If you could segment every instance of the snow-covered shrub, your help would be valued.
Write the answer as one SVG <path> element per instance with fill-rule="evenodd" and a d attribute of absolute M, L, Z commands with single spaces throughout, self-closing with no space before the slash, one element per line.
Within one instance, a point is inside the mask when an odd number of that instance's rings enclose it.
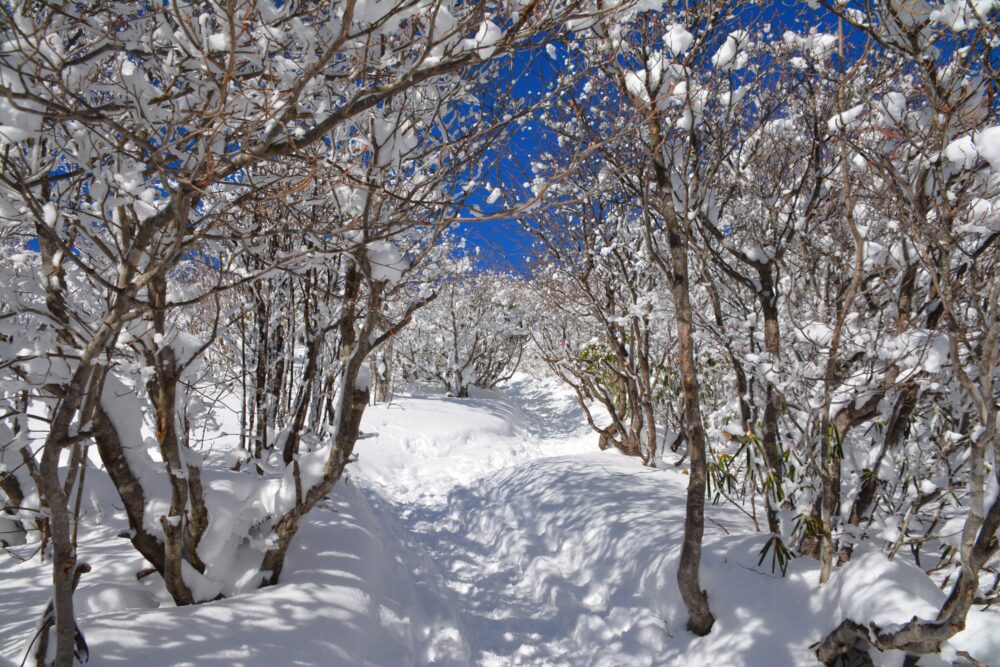
<path fill-rule="evenodd" d="M 517 278 L 506 274 L 483 272 L 447 281 L 438 287 L 438 297 L 415 316 L 412 323 L 395 339 L 396 371 L 403 380 L 429 381 L 437 383 L 450 394 L 457 397 L 467 397 L 470 386 L 493 388 L 511 377 L 517 369 L 529 339 L 525 312 L 521 301 L 523 288 Z"/>

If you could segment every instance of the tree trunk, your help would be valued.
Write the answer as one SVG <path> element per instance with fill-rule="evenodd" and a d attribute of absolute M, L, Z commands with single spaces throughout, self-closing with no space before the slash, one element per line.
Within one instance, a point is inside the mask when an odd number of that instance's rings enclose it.
<path fill-rule="evenodd" d="M 370 365 L 371 374 L 373 381 L 373 401 L 377 404 L 386 402 L 388 398 L 389 388 L 392 369 L 390 365 L 391 359 L 391 351 L 385 351 L 373 360 Z"/>
<path fill-rule="evenodd" d="M 693 317 L 690 299 L 687 240 L 674 222 L 667 231 L 672 265 L 671 287 L 675 308 L 680 367 L 685 404 L 684 417 L 690 463 L 683 542 L 677 576 L 680 592 L 689 615 L 687 629 L 698 636 L 707 635 L 711 630 L 715 620 L 710 610 L 706 592 L 700 587 L 699 574 L 704 524 L 704 506 L 707 482 L 706 459 L 706 437 L 700 407 L 700 388 L 694 356 Z"/>
<path fill-rule="evenodd" d="M 48 526 L 51 540 L 53 579 L 53 593 L 52 600 L 55 626 L 56 648 L 53 666 L 58 667 L 70 667 L 73 661 L 76 627 L 74 618 L 73 593 L 78 566 L 76 550 L 73 544 L 67 494 L 58 470 L 60 455 L 71 439 L 70 434 L 78 414 L 83 422 L 89 420 L 89 414 L 81 414 L 81 406 L 93 407 L 97 402 L 92 400 L 93 392 L 101 392 L 103 375 L 93 363 L 121 328 L 121 315 L 126 302 L 123 296 L 104 320 L 81 354 L 79 363 L 54 408 L 38 469 L 37 484 L 49 510 Z"/>
<path fill-rule="evenodd" d="M 337 433 L 331 454 L 327 462 L 323 480 L 306 492 L 301 501 L 294 509 L 282 517 L 274 529 L 276 545 L 267 551 L 262 562 L 261 571 L 264 575 L 261 586 L 267 586 L 277 584 L 281 575 L 288 549 L 302 522 L 310 510 L 324 497 L 329 493 L 340 479 L 346 466 L 358 436 L 362 417 L 369 400 L 369 392 L 365 389 L 346 389 L 351 379 L 349 375 L 342 386 L 351 393 L 340 405 Z M 354 381 L 358 373 L 354 371 Z"/>
<path fill-rule="evenodd" d="M 101 460 L 122 501 L 130 525 L 129 539 L 138 552 L 159 572 L 164 570 L 163 544 L 144 529 L 145 493 L 135 472 L 131 468 L 126 457 L 121 436 L 104 408 L 99 405 L 95 412 L 93 426 L 94 437 Z M 129 446 L 141 446 L 141 443 L 128 443 Z"/>
<path fill-rule="evenodd" d="M 858 531 L 863 521 L 869 520 L 875 504 L 876 495 L 880 482 L 878 470 L 887 452 L 897 450 L 907 430 L 907 425 L 916 406 L 917 384 L 911 383 L 902 389 L 897 397 L 890 420 L 885 430 L 883 442 L 868 475 L 863 478 L 857 497 L 851 505 L 847 523 L 853 530 Z M 843 542 L 840 547 L 838 555 L 838 566 L 850 560 L 853 553 L 854 544 Z"/>
<path fill-rule="evenodd" d="M 779 438 L 778 416 L 782 397 L 772 382 L 767 380 L 765 390 L 765 402 L 762 427 L 762 435 L 764 456 L 769 470 L 769 477 L 765 485 L 765 503 L 768 526 L 771 534 L 779 537 L 781 533 L 776 506 L 779 501 L 784 474 L 784 468 Z M 773 283 L 773 276 L 769 265 L 757 270 L 763 286 L 759 294 L 764 320 L 764 345 L 772 363 L 778 363 L 780 356 L 780 334 L 778 318 L 777 299 Z"/>
<path fill-rule="evenodd" d="M 73 583 L 77 568 L 76 553 L 71 540 L 69 513 L 67 499 L 58 476 L 58 462 L 61 448 L 49 434 L 39 468 L 42 485 L 41 490 L 48 502 L 50 515 L 49 520 L 52 555 L 53 589 L 52 598 L 55 621 L 56 648 L 53 666 L 58 667 L 71 667 L 73 660 L 75 629 L 73 598 Z"/>
<path fill-rule="evenodd" d="M 22 534 L 26 532 L 24 525 L 18 516 L 24 505 L 24 495 L 21 486 L 11 467 L 5 465 L 6 469 L 0 473 L 0 490 L 7 500 L 2 509 L 3 514 L 10 517 L 16 531 Z M 0 533 L 0 546 L 7 546 L 12 542 Z M 22 454 L 28 454 L 22 449 Z M 3 453 L 0 449 L 0 458 Z"/>

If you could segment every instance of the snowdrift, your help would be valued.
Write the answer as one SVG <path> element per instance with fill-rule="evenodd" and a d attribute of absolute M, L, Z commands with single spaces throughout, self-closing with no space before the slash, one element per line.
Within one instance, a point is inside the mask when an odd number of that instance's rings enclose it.
<path fill-rule="evenodd" d="M 170 602 L 152 577 L 140 584 L 135 577 L 143 562 L 129 551 L 127 542 L 106 528 L 92 530 L 80 548 L 95 568 L 83 581 L 77 594 L 78 622 L 91 648 L 91 665 L 193 666 L 198 665 L 469 665 L 468 650 L 456 628 L 449 602 L 440 597 L 431 577 L 413 575 L 431 568 L 419 556 L 399 549 L 398 539 L 386 532 L 390 518 L 375 515 L 355 485 L 343 482 L 310 518 L 289 555 L 287 573 L 280 585 L 193 607 L 168 607 Z M 8 658 L 20 662 L 19 647 L 30 633 L 47 593 L 47 571 L 34 562 L 14 565 L 8 559 L 3 563 L 4 593 L 0 602 L 0 647 Z"/>

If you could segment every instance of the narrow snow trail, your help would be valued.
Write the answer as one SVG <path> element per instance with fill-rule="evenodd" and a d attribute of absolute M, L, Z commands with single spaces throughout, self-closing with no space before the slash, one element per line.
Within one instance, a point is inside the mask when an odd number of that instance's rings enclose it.
<path fill-rule="evenodd" d="M 362 437 L 355 449 L 358 459 L 350 473 L 391 502 L 408 505 L 431 506 L 444 504 L 452 491 L 505 468 L 538 458 L 594 452 L 598 438 L 587 427 L 579 407 L 565 389 L 551 382 L 541 382 L 522 376 L 508 385 L 505 392 L 473 389 L 472 397 L 459 399 L 433 394 L 404 396 L 384 405 L 371 406 L 366 410 L 362 426 Z"/>
<path fill-rule="evenodd" d="M 407 510 L 397 507 L 397 519 L 406 528 L 412 546 L 431 555 L 447 586 L 452 590 L 461 626 L 475 665 L 532 664 L 536 665 L 655 664 L 652 657 L 663 652 L 676 611 L 656 601 L 679 542 L 683 502 L 679 487 L 650 496 L 641 482 L 623 494 L 621 486 L 634 483 L 628 477 L 641 474 L 603 454 L 554 457 L 518 464 L 469 485 L 455 488 L 446 507 Z M 602 507 L 595 515 L 594 503 Z"/>
<path fill-rule="evenodd" d="M 701 643 L 705 664 L 721 659 L 728 664 L 810 664 L 804 636 L 799 650 L 762 643 L 756 650 L 743 646 L 720 652 L 719 641 L 695 640 L 684 629 L 685 615 L 676 594 L 675 569 L 683 532 L 686 476 L 675 470 L 648 470 L 614 452 L 598 452 L 595 437 L 568 396 L 524 381 L 510 385 L 505 393 L 442 404 L 439 398 L 426 405 L 411 397 L 397 406 L 410 415 L 402 421 L 388 409 L 376 409 L 365 418 L 379 435 L 363 442 L 355 474 L 372 507 L 406 544 L 406 550 L 427 553 L 450 596 L 472 665 L 633 665 L 700 664 L 691 642 Z M 722 561 L 735 556 L 710 543 L 732 533 L 748 533 L 748 519 L 732 508 L 713 508 L 706 532 L 706 562 Z M 738 575 L 771 580 L 770 571 L 755 569 L 761 537 L 751 535 L 737 545 Z"/>
<path fill-rule="evenodd" d="M 890 562 L 877 550 L 866 546 L 822 588 L 817 563 L 803 557 L 791 562 L 784 577 L 760 553 L 767 539 L 739 509 L 725 504 L 707 506 L 700 580 L 717 620 L 710 635 L 699 638 L 685 631 L 686 615 L 676 584 L 676 568 L 682 543 L 687 483 L 685 469 L 650 470 L 614 451 L 597 452 L 596 439 L 572 398 L 557 387 L 522 378 L 499 392 L 483 393 L 466 400 L 408 398 L 396 406 L 406 417 L 378 407 L 365 420 L 379 435 L 364 441 L 355 475 L 373 511 L 406 553 L 423 554 L 425 567 L 418 576 L 448 590 L 437 598 L 451 615 L 463 652 L 449 654 L 450 663 L 489 667 L 514 665 L 582 667 L 670 666 L 791 667 L 818 665 L 811 647 L 847 617 L 886 625 L 907 621 L 914 613 L 932 618 L 944 595 L 921 570 L 900 560 Z M 1000 640 L 988 629 L 1000 626 L 997 612 L 970 614 L 968 629 L 953 641 L 980 656 L 1000 654 Z M 877 665 L 899 665 L 904 656 L 889 652 L 873 656 Z M 949 664 L 929 656 L 920 663 L 931 667 Z"/>

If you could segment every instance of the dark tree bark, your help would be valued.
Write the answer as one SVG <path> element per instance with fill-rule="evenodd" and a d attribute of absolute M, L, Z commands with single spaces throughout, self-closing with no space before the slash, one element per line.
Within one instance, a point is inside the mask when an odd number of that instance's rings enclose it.
<path fill-rule="evenodd" d="M 679 588 L 689 615 L 687 629 L 697 635 L 702 636 L 710 632 L 715 620 L 710 610 L 706 592 L 701 589 L 699 575 L 701 556 L 701 546 L 704 530 L 704 506 L 707 487 L 706 454 L 706 437 L 700 407 L 700 388 L 694 356 L 693 321 L 690 297 L 687 244 L 680 231 L 676 227 L 667 231 L 673 270 L 671 289 L 674 298 L 680 366 L 685 403 L 684 419 L 690 462 L 683 541 L 677 577 Z"/>

